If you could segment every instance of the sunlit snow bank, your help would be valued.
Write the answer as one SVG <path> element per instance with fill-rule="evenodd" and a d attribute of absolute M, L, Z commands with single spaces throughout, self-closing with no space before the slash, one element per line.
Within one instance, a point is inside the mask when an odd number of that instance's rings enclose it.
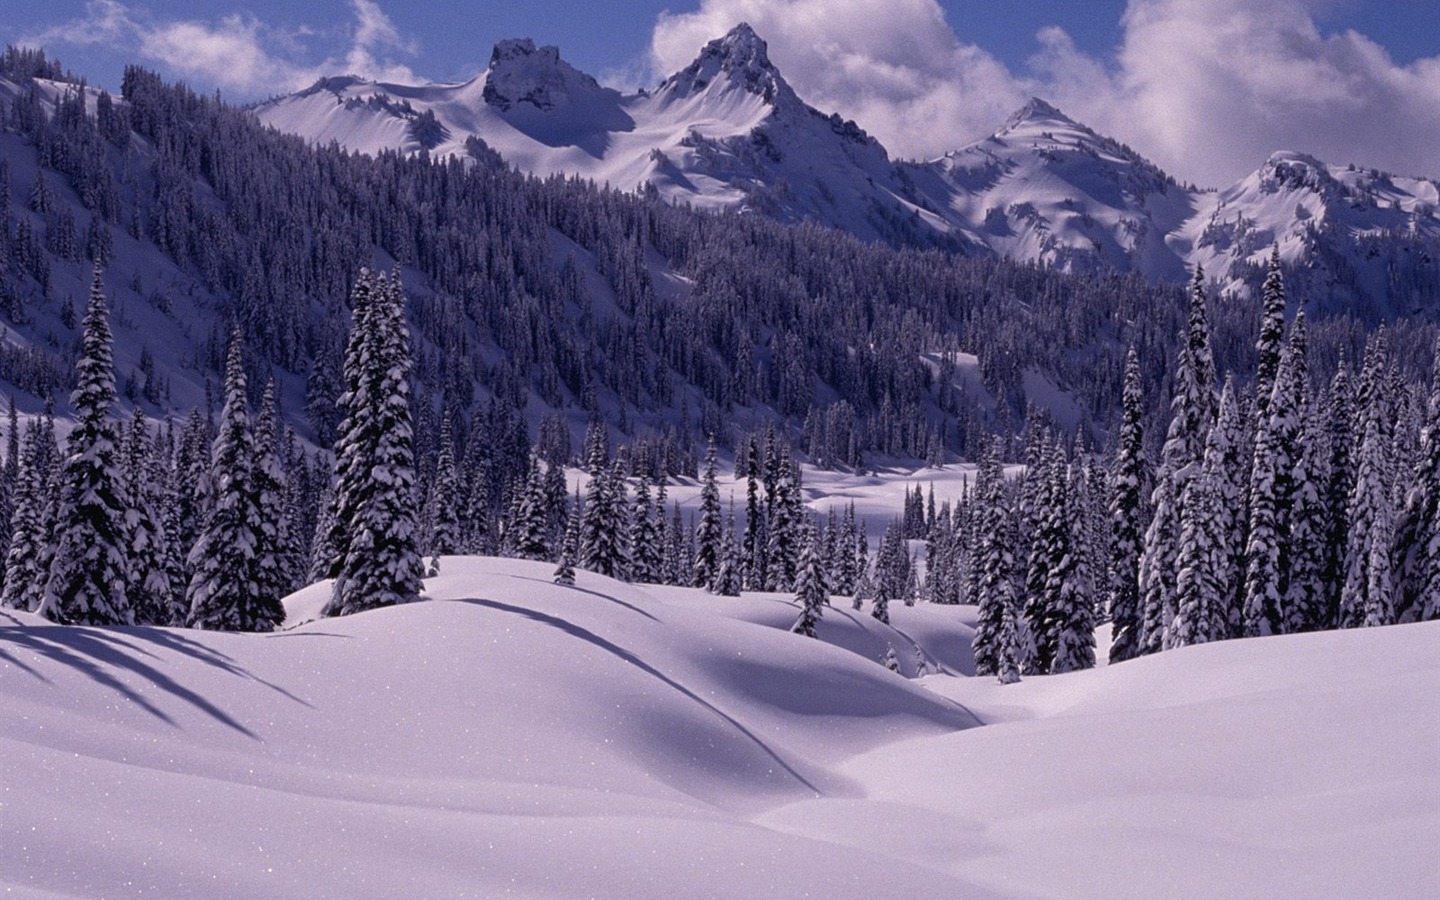
<path fill-rule="evenodd" d="M 447 558 L 427 587 L 438 600 L 253 637 L 157 629 L 60 629 L 26 614 L 0 616 L 0 888 L 83 896 L 890 896 L 1431 896 L 1440 873 L 1423 837 L 1440 827 L 1437 757 L 1440 627 L 1418 626 L 1221 645 L 1007 688 L 956 674 L 908 680 L 885 671 L 875 659 L 891 644 L 904 665 L 967 672 L 970 608 L 892 606 L 893 629 L 842 605 L 828 611 L 817 642 L 784 632 L 795 612 L 780 596 L 711 597 L 695 591 L 622 585 L 581 572 L 576 589 L 552 586 L 549 564 Z M 323 601 L 323 587 L 291 598 L 293 621 Z"/>

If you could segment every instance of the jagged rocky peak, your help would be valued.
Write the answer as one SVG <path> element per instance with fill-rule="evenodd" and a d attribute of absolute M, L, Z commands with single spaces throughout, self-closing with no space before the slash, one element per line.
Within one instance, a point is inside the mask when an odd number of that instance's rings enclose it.
<path fill-rule="evenodd" d="M 1256 174 L 1262 191 L 1271 192 L 1282 190 L 1307 190 L 1329 199 L 1344 192 L 1339 182 L 1334 178 L 1325 164 L 1312 156 L 1294 151 L 1280 151 L 1273 154 Z"/>
<path fill-rule="evenodd" d="M 537 47 L 531 38 L 503 40 L 495 45 L 486 76 L 484 98 L 487 103 L 504 111 L 519 103 L 528 103 L 542 110 L 550 110 L 589 94 L 603 90 L 593 78 L 574 68 L 561 59 L 558 48 L 553 46 Z"/>
<path fill-rule="evenodd" d="M 768 103 L 774 105 L 781 96 L 793 93 L 768 57 L 768 47 L 748 23 L 742 22 L 724 36 L 707 43 L 695 61 L 685 69 L 668 79 L 661 88 L 686 96 L 703 91 L 719 78 L 760 96 Z"/>

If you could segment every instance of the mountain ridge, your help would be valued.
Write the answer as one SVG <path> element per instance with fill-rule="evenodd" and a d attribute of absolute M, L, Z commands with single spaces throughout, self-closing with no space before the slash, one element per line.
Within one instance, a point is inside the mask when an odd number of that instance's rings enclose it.
<path fill-rule="evenodd" d="M 745 22 L 702 48 L 694 61 L 650 90 L 626 96 L 569 67 L 555 48 L 538 48 L 527 39 L 500 42 L 485 73 L 459 85 L 406 86 L 348 80 L 335 92 L 339 110 L 307 102 L 321 85 L 253 107 L 260 120 L 317 144 L 334 140 L 351 150 L 416 152 L 423 147 L 413 123 L 433 114 L 433 153 L 463 153 L 466 138 L 474 134 L 509 164 L 534 175 L 575 175 L 630 192 L 653 191 L 669 202 L 715 210 L 732 209 L 836 227 L 866 239 L 1045 263 L 1065 270 L 1135 272 L 1153 280 L 1182 282 L 1198 264 L 1225 290 L 1247 292 L 1274 244 L 1288 266 L 1324 269 L 1311 286 L 1320 305 L 1391 311 L 1416 307 L 1407 296 L 1440 237 L 1440 192 L 1434 180 L 1332 166 L 1299 152 L 1280 151 L 1236 184 L 1215 191 L 1184 184 L 1120 141 L 1099 133 L 1034 96 L 992 134 L 929 161 L 899 161 L 857 124 L 805 104 L 770 58 L 766 42 Z M 520 57 L 541 62 L 534 77 L 561 85 L 570 104 L 554 103 L 549 90 L 516 121 L 475 111 L 465 92 L 515 99 L 497 87 L 497 64 Z"/>

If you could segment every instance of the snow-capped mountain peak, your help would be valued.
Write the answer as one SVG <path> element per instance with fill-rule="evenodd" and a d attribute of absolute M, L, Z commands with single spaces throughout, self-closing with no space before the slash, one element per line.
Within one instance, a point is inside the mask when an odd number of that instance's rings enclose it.
<path fill-rule="evenodd" d="M 995 136 L 1002 136 L 1015 131 L 1028 130 L 1049 125 L 1080 129 L 1089 132 L 1086 128 L 1067 116 L 1056 107 L 1041 98 L 1032 97 L 1027 103 L 1015 112 L 997 132 Z"/>
<path fill-rule="evenodd" d="M 495 45 L 485 77 L 484 100 L 504 112 L 518 104 L 527 103 L 542 111 L 550 111 L 572 103 L 593 101 L 599 95 L 616 94 L 603 88 L 590 76 L 577 70 L 561 59 L 558 48 L 551 46 L 537 47 L 531 38 L 503 40 Z"/>
<path fill-rule="evenodd" d="M 741 23 L 723 37 L 710 41 L 691 65 L 662 82 L 660 92 L 682 97 L 687 97 L 713 88 L 717 83 L 724 87 L 736 87 L 760 97 L 772 107 L 782 100 L 798 99 L 770 60 L 766 42 L 758 36 L 748 23 Z"/>

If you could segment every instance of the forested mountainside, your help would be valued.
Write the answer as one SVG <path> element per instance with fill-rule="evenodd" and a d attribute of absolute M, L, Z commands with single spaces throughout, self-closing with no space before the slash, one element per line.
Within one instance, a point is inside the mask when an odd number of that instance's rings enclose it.
<path fill-rule="evenodd" d="M 1167 408 L 1169 359 L 1184 316 L 1184 292 L 1130 275 L 1071 275 L 1043 266 L 867 243 L 837 230 L 734 213 L 704 213 L 566 178 L 536 179 L 511 171 L 476 143 L 469 158 L 352 153 L 269 131 L 247 113 L 136 68 L 127 70 L 120 98 L 95 90 L 36 52 L 9 51 L 4 60 L 0 176 L 0 296 L 8 329 L 0 374 L 27 409 L 68 390 L 78 307 L 97 259 L 116 310 L 117 360 L 125 396 L 153 416 L 210 404 L 232 328 L 243 337 L 255 392 L 275 373 L 287 417 L 321 447 L 333 437 L 350 286 L 363 266 L 402 272 L 415 338 L 415 396 L 422 425 L 445 409 L 459 425 L 496 410 L 533 432 L 547 414 L 562 413 L 575 435 L 589 418 L 603 418 L 622 439 L 669 434 L 693 453 L 700 434 L 715 433 L 724 447 L 739 430 L 774 421 L 824 443 L 810 454 L 850 465 L 873 453 L 922 459 L 974 453 L 979 434 L 1018 432 L 1033 408 L 1100 437 L 1117 415 L 1126 346 L 1139 350 L 1152 415 Z M 1219 366 L 1249 372 L 1258 305 L 1246 298 L 1214 298 L 1211 318 Z M 1341 355 L 1358 358 L 1366 327 L 1342 313 L 1311 325 L 1315 378 L 1328 378 Z M 1428 369 L 1431 328 L 1395 329 L 1391 357 L 1417 377 Z"/>

